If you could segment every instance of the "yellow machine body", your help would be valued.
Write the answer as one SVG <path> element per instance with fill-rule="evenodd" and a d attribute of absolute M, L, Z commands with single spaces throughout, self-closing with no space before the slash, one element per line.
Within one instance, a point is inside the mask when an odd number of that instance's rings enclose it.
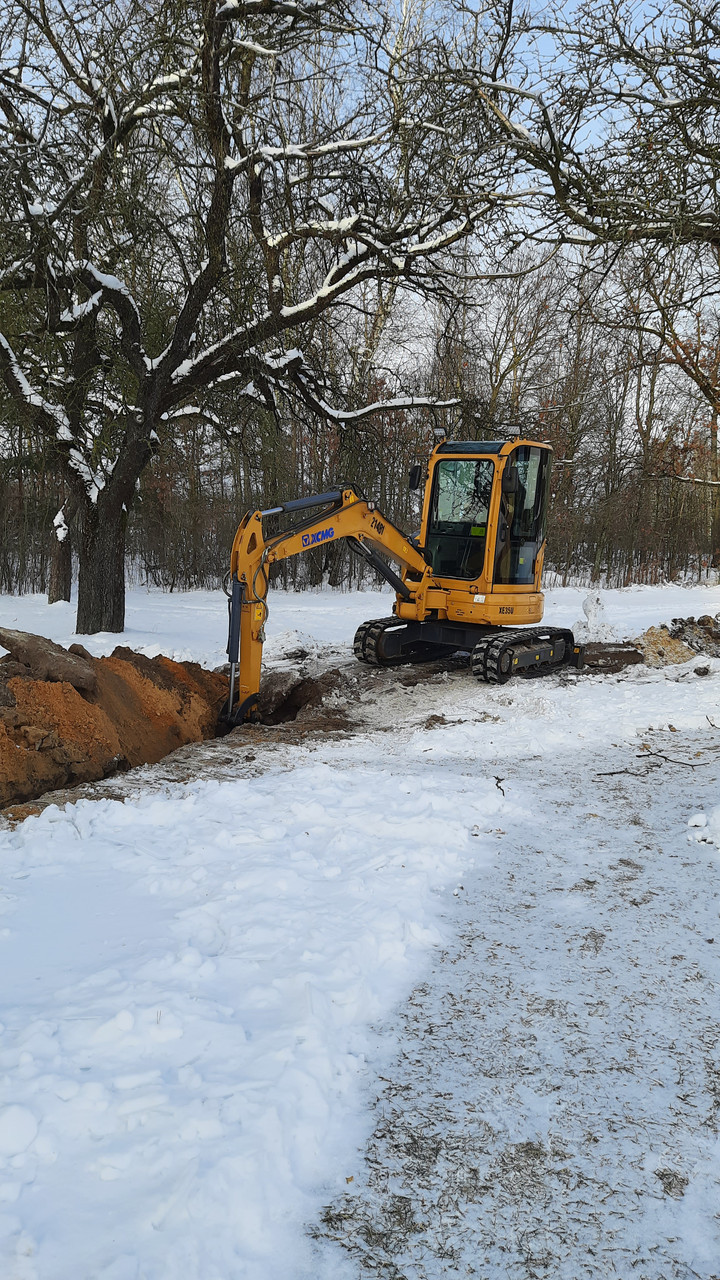
<path fill-rule="evenodd" d="M 417 538 L 406 535 L 371 502 L 358 495 L 351 486 L 312 498 L 296 500 L 265 511 L 257 510 L 244 515 L 233 541 L 230 571 L 232 594 L 230 634 L 231 691 L 227 713 L 237 724 L 250 717 L 259 692 L 269 567 L 275 562 L 345 538 L 356 552 L 370 561 L 397 590 L 392 619 L 379 620 L 387 631 L 398 631 L 400 622 L 423 625 L 407 632 L 414 637 L 413 662 L 434 656 L 436 646 L 443 650 L 471 648 L 477 637 L 487 644 L 497 629 L 537 624 L 543 617 L 542 570 L 545 547 L 545 520 L 551 453 L 549 446 L 525 438 L 488 442 L 441 442 L 433 451 L 425 467 L 421 529 Z M 276 515 L 309 512 L 297 525 L 279 533 L 267 534 L 266 522 Z M 381 650 L 364 653 L 355 640 L 359 658 L 385 666 L 403 660 L 397 653 L 383 660 Z M 417 489 L 422 485 L 422 466 L 414 468 Z M 387 563 L 388 559 L 399 566 L 399 575 Z"/>

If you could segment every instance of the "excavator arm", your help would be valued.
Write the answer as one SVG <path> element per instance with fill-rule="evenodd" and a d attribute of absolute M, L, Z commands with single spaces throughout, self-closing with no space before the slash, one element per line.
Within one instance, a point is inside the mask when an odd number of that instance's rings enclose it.
<path fill-rule="evenodd" d="M 386 563 L 384 555 L 393 560 L 418 583 L 431 573 L 422 552 L 371 502 L 359 496 L 351 486 L 323 494 L 291 501 L 263 511 L 258 510 L 245 515 L 237 530 L 231 554 L 228 655 L 230 666 L 230 694 L 221 719 L 235 726 L 253 718 L 258 701 L 269 580 L 268 569 L 273 563 L 341 539 L 347 539 L 353 550 L 371 563 L 404 599 L 411 600 L 414 589 Z M 274 515 L 305 512 L 309 514 L 291 529 L 266 538 L 263 520 Z"/>

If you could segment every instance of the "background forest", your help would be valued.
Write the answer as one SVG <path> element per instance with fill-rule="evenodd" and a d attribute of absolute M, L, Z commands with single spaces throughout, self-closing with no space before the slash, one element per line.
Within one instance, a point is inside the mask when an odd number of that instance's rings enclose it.
<path fill-rule="evenodd" d="M 474 306 L 407 310 L 392 317 L 357 389 L 357 370 L 365 350 L 366 333 L 346 326 L 321 334 L 329 375 L 340 388 L 352 387 L 371 404 L 412 388 L 458 404 L 446 410 L 376 411 L 354 424 L 329 423 L 307 408 L 280 403 L 275 412 L 235 405 L 231 395 L 211 418 L 191 413 L 164 436 L 142 479 L 128 525 L 128 569 L 131 580 L 171 589 L 218 586 L 227 571 L 229 549 L 240 516 L 246 509 L 352 482 L 371 494 L 401 526 L 412 530 L 419 522 L 418 498 L 407 487 L 408 468 L 432 448 L 432 422 L 443 421 L 456 438 L 492 438 L 520 431 L 552 443 L 554 453 L 548 563 L 560 582 L 655 583 L 687 574 L 697 578 L 717 566 L 719 486 L 694 482 L 717 479 L 717 431 L 705 401 L 659 347 L 636 335 L 608 331 L 578 299 L 581 283 L 556 259 L 549 267 L 514 280 L 484 286 Z M 53 520 L 68 495 L 45 439 L 6 407 L 0 438 L 0 591 L 47 591 L 55 543 Z M 345 585 L 374 580 L 373 570 L 337 543 L 285 562 L 272 570 L 284 586 Z"/>
<path fill-rule="evenodd" d="M 460 439 L 525 434 L 551 442 L 555 452 L 547 566 L 563 581 L 623 584 L 705 575 L 720 566 L 718 262 L 716 8 L 678 5 L 638 17 L 618 3 L 577 9 L 569 32 L 561 8 L 519 12 L 511 3 L 437 8 L 292 3 L 120 6 L 110 0 L 97 11 L 12 2 L 2 34 L 0 83 L 3 255 L 0 301 L 0 591 L 66 598 L 80 563 L 80 630 L 122 629 L 123 576 L 173 590 L 220 585 L 239 517 L 250 508 L 352 482 L 408 530 L 418 523 L 417 497 L 407 490 L 407 469 L 431 449 L 433 425 Z M 275 568 L 284 585 L 354 584 L 373 573 L 337 543 Z"/>

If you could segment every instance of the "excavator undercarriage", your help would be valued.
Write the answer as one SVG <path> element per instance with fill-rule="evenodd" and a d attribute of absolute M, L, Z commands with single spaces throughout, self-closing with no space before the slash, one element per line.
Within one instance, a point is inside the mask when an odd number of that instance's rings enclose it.
<path fill-rule="evenodd" d="M 544 674 L 557 667 L 567 665 L 582 666 L 582 648 L 575 645 L 573 633 L 565 629 L 541 627 L 515 631 L 476 627 L 450 622 L 426 622 L 406 623 L 393 616 L 363 622 L 356 632 L 353 645 L 355 657 L 368 665 L 386 667 L 413 662 L 431 661 L 461 651 L 470 653 L 470 669 L 477 680 L 493 684 L 503 684 L 516 674 Z"/>

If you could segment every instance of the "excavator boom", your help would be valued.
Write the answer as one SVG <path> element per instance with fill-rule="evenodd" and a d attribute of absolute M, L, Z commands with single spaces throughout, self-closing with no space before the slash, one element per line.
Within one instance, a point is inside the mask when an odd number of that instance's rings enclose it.
<path fill-rule="evenodd" d="M 412 591 L 382 556 L 389 557 L 420 579 L 430 571 L 421 551 L 372 502 L 362 498 L 351 486 L 340 490 L 280 504 L 272 508 L 249 513 L 243 518 L 235 536 L 231 556 L 231 585 L 228 653 L 231 671 L 231 687 L 226 718 L 237 724 L 251 719 L 255 710 L 259 691 L 270 566 L 276 562 L 340 539 L 346 539 L 354 551 L 372 564 L 405 600 L 412 598 Z M 268 517 L 304 511 L 313 512 L 291 529 L 266 538 L 264 522 Z"/>

